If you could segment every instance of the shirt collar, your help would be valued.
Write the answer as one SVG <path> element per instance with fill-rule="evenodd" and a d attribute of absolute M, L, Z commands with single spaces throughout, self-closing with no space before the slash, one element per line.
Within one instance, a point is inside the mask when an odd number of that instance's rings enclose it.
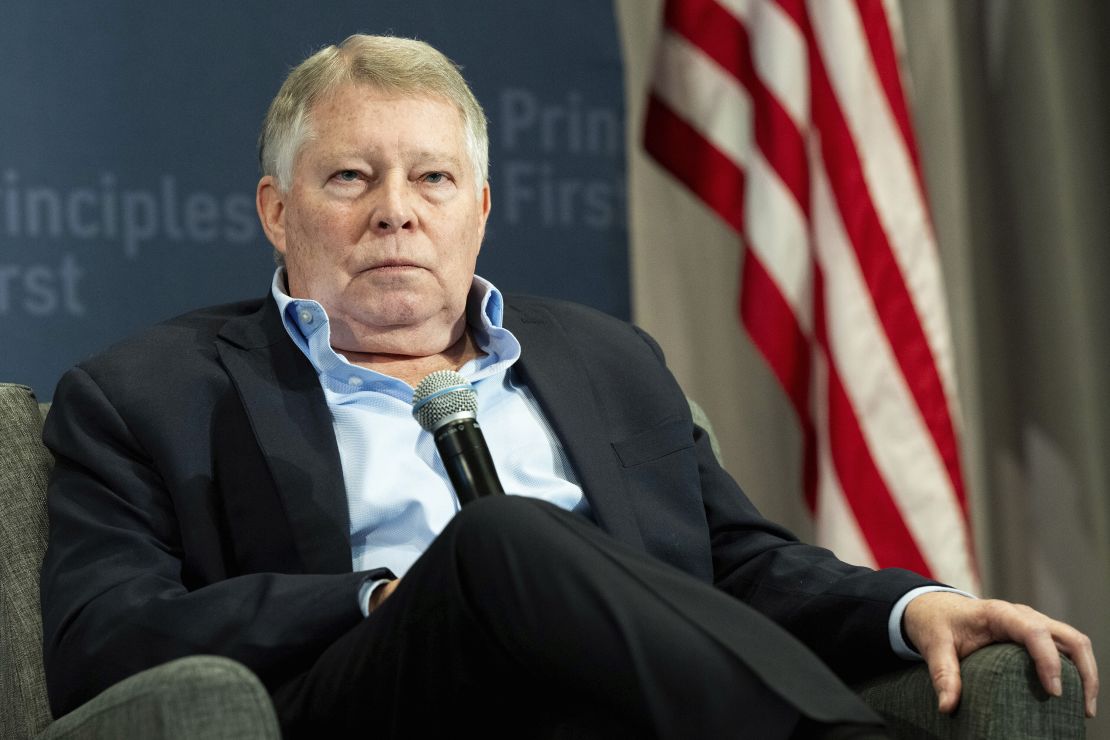
<path fill-rule="evenodd" d="M 275 269 L 271 287 L 271 294 L 278 308 L 287 333 L 312 364 L 323 382 L 333 390 L 351 392 L 367 390 L 376 390 L 411 398 L 411 388 L 401 381 L 351 363 L 332 349 L 330 342 L 330 321 L 322 305 L 315 300 L 291 298 L 286 291 L 286 274 L 284 266 Z M 472 383 L 507 369 L 520 358 L 520 344 L 511 332 L 503 328 L 504 300 L 500 291 L 489 281 L 474 274 L 467 302 L 467 322 L 477 347 L 485 354 L 465 364 L 458 371 Z"/>

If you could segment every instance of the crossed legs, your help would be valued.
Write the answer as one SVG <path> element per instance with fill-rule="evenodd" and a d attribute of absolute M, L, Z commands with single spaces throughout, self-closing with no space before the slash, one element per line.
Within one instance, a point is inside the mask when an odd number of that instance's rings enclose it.
<path fill-rule="evenodd" d="M 659 737 L 664 738 L 789 737 L 804 716 L 820 722 L 878 723 L 878 719 L 807 650 L 773 623 L 729 596 L 614 540 L 580 517 L 539 501 L 505 495 L 481 500 L 463 509 L 407 574 L 391 597 L 367 619 L 332 645 L 306 673 L 275 691 L 275 702 L 288 735 L 368 732 L 378 737 L 423 737 L 469 728 L 487 737 Z"/>

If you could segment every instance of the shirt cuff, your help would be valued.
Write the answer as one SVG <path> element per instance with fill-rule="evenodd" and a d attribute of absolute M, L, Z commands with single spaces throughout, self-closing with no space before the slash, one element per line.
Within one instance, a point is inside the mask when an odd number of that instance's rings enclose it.
<path fill-rule="evenodd" d="M 368 579 L 361 584 L 357 595 L 359 607 L 364 617 L 368 617 L 370 613 L 370 600 L 374 590 L 380 585 L 387 583 L 395 579 L 389 578 L 381 578 L 377 579 Z"/>
<path fill-rule="evenodd" d="M 956 593 L 971 598 L 977 598 L 973 595 L 955 588 L 934 585 L 915 588 L 903 595 L 895 604 L 891 612 L 888 623 L 888 634 L 891 646 L 895 654 L 904 659 L 911 660 L 921 660 L 922 656 L 906 642 L 902 628 L 902 622 L 905 611 L 911 601 L 922 594 L 933 592 L 945 592 Z"/>

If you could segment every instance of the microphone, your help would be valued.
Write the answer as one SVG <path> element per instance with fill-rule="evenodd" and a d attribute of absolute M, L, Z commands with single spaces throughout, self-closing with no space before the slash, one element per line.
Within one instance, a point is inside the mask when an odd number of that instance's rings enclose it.
<path fill-rule="evenodd" d="M 476 419 L 477 397 L 475 390 L 463 376 L 455 371 L 444 370 L 431 373 L 420 382 L 414 392 L 412 413 L 422 428 L 432 433 L 438 450 L 461 505 L 465 505 L 482 496 L 504 493 L 479 424 Z"/>

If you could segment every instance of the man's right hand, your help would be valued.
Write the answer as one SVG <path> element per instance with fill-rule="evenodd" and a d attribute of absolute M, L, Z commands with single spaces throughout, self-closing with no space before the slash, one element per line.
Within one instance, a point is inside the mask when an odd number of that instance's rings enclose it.
<path fill-rule="evenodd" d="M 372 593 L 369 602 L 369 607 L 371 613 L 387 599 L 392 593 L 400 582 L 399 578 L 379 585 Z"/>

